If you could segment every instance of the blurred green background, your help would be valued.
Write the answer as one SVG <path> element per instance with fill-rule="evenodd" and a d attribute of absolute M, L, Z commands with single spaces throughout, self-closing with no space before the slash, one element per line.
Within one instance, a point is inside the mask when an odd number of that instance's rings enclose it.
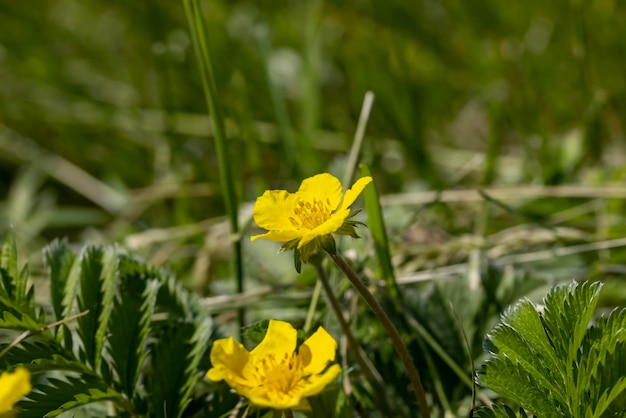
<path fill-rule="evenodd" d="M 503 204 L 480 199 L 386 206 L 398 269 L 406 266 L 406 272 L 467 260 L 473 249 L 488 250 L 502 243 L 499 233 L 518 232 L 497 255 L 619 238 L 625 233 L 622 199 L 606 199 L 606 185 L 618 190 L 613 197 L 624 197 L 624 116 L 626 109 L 626 80 L 624 68 L 626 5 L 614 0 L 581 1 L 469 2 L 460 0 L 316 1 L 208 1 L 203 3 L 216 81 L 227 124 L 229 143 L 242 209 L 242 224 L 250 220 L 250 204 L 266 187 L 295 189 L 303 178 L 322 171 L 342 172 L 366 90 L 376 94 L 361 158 L 370 164 L 382 194 L 511 185 L 530 186 L 572 184 L 587 185 L 588 194 L 551 198 L 549 193 Z M 13 225 L 20 245 L 39 258 L 38 249 L 56 235 L 75 241 L 121 242 L 158 265 L 167 265 L 203 293 L 210 293 L 213 277 L 228 277 L 229 250 L 221 240 L 228 236 L 212 132 L 182 3 L 169 1 L 61 1 L 0 3 L 0 233 Z M 593 269 L 617 271 L 626 256 L 620 249 L 595 253 L 574 263 L 586 273 Z M 293 275 L 285 265 L 278 273 L 266 265 L 260 274 L 270 277 Z M 263 257 L 251 250 L 252 268 Z"/>

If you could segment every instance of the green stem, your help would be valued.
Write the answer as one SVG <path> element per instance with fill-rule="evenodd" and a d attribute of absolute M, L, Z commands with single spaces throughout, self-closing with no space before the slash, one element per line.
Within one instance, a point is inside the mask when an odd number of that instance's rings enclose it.
<path fill-rule="evenodd" d="M 313 293 L 309 307 L 305 321 L 304 328 L 303 328 L 305 333 L 309 332 L 313 322 L 313 318 L 315 313 L 321 291 L 321 285 L 320 281 L 316 281 L 315 287 L 314 288 Z"/>
<path fill-rule="evenodd" d="M 420 409 L 422 417 L 429 418 L 430 416 L 424 390 L 418 373 L 408 351 L 397 330 L 376 299 L 363 283 L 358 276 L 340 255 L 336 253 L 332 254 L 328 253 L 337 266 L 341 269 L 368 304 L 375 314 L 382 325 L 388 333 L 395 347 L 396 351 L 400 357 L 409 375 Z"/>
<path fill-rule="evenodd" d="M 294 415 L 292 410 L 290 409 L 286 409 L 282 411 L 285 418 L 294 418 Z"/>
<path fill-rule="evenodd" d="M 354 336 L 347 321 L 344 317 L 338 300 L 335 296 L 327 274 L 322 265 L 321 260 L 314 257 L 310 261 L 314 267 L 320 280 L 316 283 L 321 283 L 328 301 L 338 320 L 344 334 L 359 366 L 372 386 L 374 393 L 381 405 L 386 410 L 382 411 L 387 416 L 393 415 L 391 406 L 389 404 L 384 386 L 382 377 L 371 362 L 365 355 L 364 351 L 358 341 Z"/>
<path fill-rule="evenodd" d="M 217 156 L 219 163 L 220 177 L 224 198 L 224 202 L 229 221 L 232 236 L 239 237 L 237 194 L 227 146 L 223 119 L 213 72 L 208 45 L 205 25 L 198 0 L 184 0 L 184 5 L 198 63 L 205 97 L 211 118 Z M 243 269 L 241 240 L 237 237 L 233 242 L 234 257 L 233 262 L 233 272 L 237 282 L 237 293 L 243 293 Z M 244 320 L 244 311 L 242 307 L 238 311 L 239 332 L 243 332 Z"/>

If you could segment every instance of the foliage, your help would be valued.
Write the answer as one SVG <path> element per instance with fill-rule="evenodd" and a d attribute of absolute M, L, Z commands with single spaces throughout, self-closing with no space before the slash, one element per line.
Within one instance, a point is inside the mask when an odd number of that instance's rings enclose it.
<path fill-rule="evenodd" d="M 101 247 L 87 245 L 77 255 L 65 241 L 54 241 L 44 251 L 49 280 L 54 324 L 47 325 L 34 302 L 35 293 L 26 287 L 28 275 L 16 274 L 17 256 L 13 234 L 9 234 L 1 252 L 3 285 L 0 289 L 1 329 L 28 332 L 19 336 L 14 333 L 2 334 L 0 344 L 0 363 L 3 369 L 10 365 L 22 364 L 33 373 L 33 391 L 20 404 L 22 417 L 53 417 L 80 407 L 90 407 L 91 414 L 121 416 L 182 417 L 192 400 L 203 399 L 201 392 L 197 393 L 197 383 L 206 370 L 199 364 L 208 354 L 209 341 L 215 332 L 212 321 L 194 296 L 183 290 L 170 275 L 126 254 L 115 246 Z"/>
<path fill-rule="evenodd" d="M 485 348 L 490 354 L 490 358 L 479 375 L 479 382 L 504 397 L 511 400 L 536 416 L 547 417 L 595 417 L 623 416 L 626 405 L 626 340 L 623 332 L 626 327 L 626 309 L 618 310 L 591 322 L 601 288 L 601 283 L 582 282 L 553 288 L 544 299 L 542 308 L 525 299 L 505 312 L 501 322 L 486 338 Z M 504 416 L 501 408 L 495 416 Z"/>
<path fill-rule="evenodd" d="M 199 0 L 139 2 L 58 0 L 53 2 L 0 2 L 0 233 L 18 237 L 4 241 L 0 272 L 0 365 L 28 364 L 39 386 L 50 383 L 38 415 L 63 405 L 80 405 L 63 414 L 90 417 L 131 407 L 138 414 L 168 414 L 154 405 L 173 404 L 186 415 L 222 416 L 231 412 L 238 399 L 227 388 L 196 379 L 193 371 L 208 370 L 206 335 L 214 333 L 213 315 L 231 336 L 241 332 L 247 324 L 274 318 L 340 333 L 323 297 L 316 305 L 315 271 L 304 264 L 301 275 L 294 274 L 292 257 L 276 257 L 277 245 L 265 242 L 249 247 L 248 237 L 263 232 L 252 224 L 254 199 L 268 189 L 296 190 L 301 180 L 324 171 L 337 175 L 361 159 L 374 182 L 362 194 L 369 228 L 359 229 L 365 240 L 338 239 L 337 248 L 375 293 L 399 329 L 419 369 L 435 416 L 467 416 L 471 408 L 472 367 L 487 359 L 480 345 L 508 307 L 523 297 L 536 303 L 551 287 L 568 280 L 601 280 L 604 286 L 595 306 L 602 311 L 626 305 L 626 248 L 624 123 L 626 88 L 620 56 L 626 45 L 622 27 L 626 1 L 500 2 L 373 0 L 270 2 L 243 0 Z M 404 369 L 390 347 L 388 336 L 337 273 L 328 269 L 341 308 L 370 365 L 356 364 L 354 351 L 342 347 L 338 355 L 346 372 L 341 385 L 312 399 L 339 417 L 416 415 Z M 620 385 L 613 375 L 602 376 L 589 390 L 602 406 L 601 388 Z M 523 416 L 512 404 L 475 414 Z M 376 98 L 371 112 L 358 113 L 367 90 Z M 494 393 L 479 386 L 477 404 L 488 403 Z M 350 145 L 357 118 L 362 138 L 362 146 Z M 540 326 L 572 327 L 566 316 Z M 185 5 L 193 5 L 194 26 L 187 24 Z M 47 246 L 43 264 L 40 249 L 57 236 L 68 237 Z M 79 390 L 78 398 L 61 396 L 69 386 Z M 612 361 L 615 352 L 590 355 Z M 207 298 L 200 307 L 190 291 Z M 609 407 L 619 413 L 619 396 Z M 29 337 L 12 347 L 23 331 Z M 24 264 L 12 257 L 19 248 Z M 353 222 L 367 220 L 363 212 Z"/>

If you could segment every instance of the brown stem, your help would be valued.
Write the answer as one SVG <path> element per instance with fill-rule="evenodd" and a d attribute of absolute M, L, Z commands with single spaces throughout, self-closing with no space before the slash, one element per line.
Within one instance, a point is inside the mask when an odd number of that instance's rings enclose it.
<path fill-rule="evenodd" d="M 358 276 L 339 254 L 335 253 L 334 254 L 328 253 L 337 266 L 341 269 L 368 304 L 375 314 L 382 325 L 388 333 L 395 347 L 396 351 L 400 357 L 409 375 L 420 409 L 422 417 L 429 418 L 430 416 L 423 387 L 418 373 L 408 351 L 397 330 L 378 302 Z"/>
<path fill-rule="evenodd" d="M 388 414 L 391 415 L 391 408 L 385 393 L 382 376 L 378 372 L 375 367 L 364 354 L 363 349 L 353 334 L 347 321 L 344 317 L 338 300 L 335 296 L 327 275 L 323 268 L 319 259 L 312 259 L 311 263 L 314 267 L 320 280 L 328 301 L 337 318 L 345 336 L 358 364 L 374 389 L 374 393 L 382 404 Z"/>

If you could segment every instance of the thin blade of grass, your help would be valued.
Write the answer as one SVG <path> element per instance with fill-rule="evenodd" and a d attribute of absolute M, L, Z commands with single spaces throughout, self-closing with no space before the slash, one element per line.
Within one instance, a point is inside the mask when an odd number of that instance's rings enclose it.
<path fill-rule="evenodd" d="M 355 133 L 353 143 L 349 155 L 346 167 L 346 171 L 344 175 L 343 183 L 347 188 L 351 183 L 358 163 L 367 124 L 374 100 L 374 94 L 369 90 L 365 95 L 359 119 Z"/>
<path fill-rule="evenodd" d="M 272 105 L 276 118 L 278 132 L 285 154 L 292 158 L 287 158 L 285 162 L 289 165 L 289 173 L 297 178 L 301 177 L 300 168 L 297 163 L 298 159 L 292 157 L 298 155 L 301 151 L 293 136 L 293 130 L 287 109 L 286 103 L 278 85 L 273 81 L 270 73 L 271 35 L 268 25 L 262 25 L 257 32 L 258 36 L 258 46 L 269 91 Z"/>
<path fill-rule="evenodd" d="M 392 298 L 397 301 L 401 300 L 391 259 L 388 240 L 382 210 L 380 203 L 378 191 L 374 181 L 371 186 L 366 188 L 363 192 L 363 197 L 368 219 L 368 223 L 372 236 L 374 242 L 374 246 L 380 269 L 388 291 Z M 364 163 L 360 167 L 362 176 L 371 176 L 371 172 L 368 165 Z"/>
<path fill-rule="evenodd" d="M 238 215 L 238 201 L 224 127 L 224 122 L 218 97 L 207 39 L 207 33 L 200 6 L 197 0 L 184 0 L 184 5 L 198 63 L 202 81 L 203 88 L 213 127 L 220 173 L 220 178 L 224 196 L 224 201 L 232 235 L 237 236 L 239 232 Z M 233 271 L 236 281 L 237 293 L 242 293 L 244 289 L 243 278 L 242 248 L 240 239 L 235 239 L 233 243 Z M 243 328 L 245 311 L 241 307 L 238 311 L 238 318 L 240 333 Z"/>

